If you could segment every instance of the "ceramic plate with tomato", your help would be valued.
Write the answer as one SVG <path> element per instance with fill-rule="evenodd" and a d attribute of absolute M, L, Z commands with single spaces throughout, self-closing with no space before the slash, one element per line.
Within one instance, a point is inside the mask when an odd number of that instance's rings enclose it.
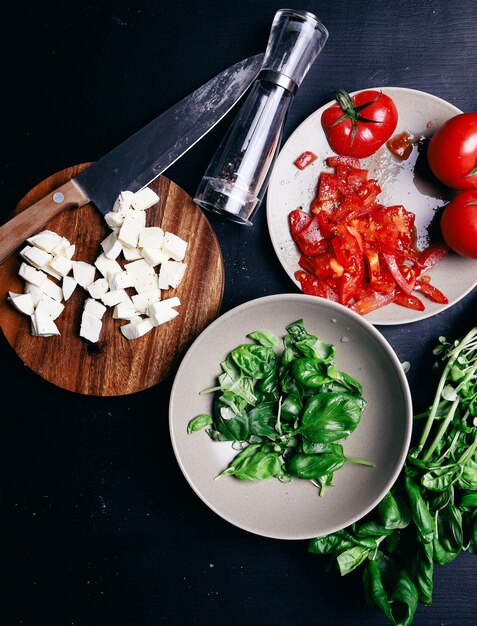
<path fill-rule="evenodd" d="M 381 191 L 376 201 L 385 206 L 402 205 L 415 215 L 416 247 L 421 250 L 442 240 L 439 225 L 440 209 L 458 193 L 439 182 L 428 166 L 426 153 L 429 139 L 445 121 L 462 112 L 455 106 L 435 96 L 417 90 L 395 87 L 374 88 L 392 99 L 398 111 L 398 121 L 393 136 L 408 132 L 412 142 L 410 155 L 404 160 L 397 159 L 385 145 L 370 157 L 360 159 L 360 167 L 368 171 L 368 179 L 378 180 Z M 299 267 L 300 252 L 291 235 L 288 215 L 298 207 L 308 212 L 316 194 L 321 172 L 334 172 L 325 161 L 334 154 L 323 131 L 321 121 L 323 112 L 334 103 L 328 103 L 309 116 L 295 131 L 282 148 L 271 176 L 267 199 L 267 219 L 272 242 L 282 266 L 299 288 L 300 284 L 295 275 Z M 477 261 L 449 252 L 446 257 L 426 273 L 433 286 L 446 296 L 448 303 L 435 302 L 421 293 L 416 294 L 424 305 L 424 310 L 418 310 L 392 302 L 366 314 L 366 319 L 376 325 L 404 324 L 432 316 L 455 304 L 477 285 Z M 302 170 L 295 163 L 305 151 L 316 155 L 317 159 L 309 159 Z"/>

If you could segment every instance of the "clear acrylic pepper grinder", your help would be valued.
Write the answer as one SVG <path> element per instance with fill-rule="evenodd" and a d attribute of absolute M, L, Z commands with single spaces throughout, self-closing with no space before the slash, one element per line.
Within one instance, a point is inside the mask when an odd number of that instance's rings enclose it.
<path fill-rule="evenodd" d="M 236 118 L 221 143 L 203 177 L 194 200 L 201 207 L 223 215 L 236 222 L 251 225 L 253 215 L 265 193 L 272 165 L 277 154 L 287 112 L 297 89 L 328 38 L 328 31 L 315 15 L 306 11 L 283 9 L 277 12 L 274 18 L 262 68 Z"/>

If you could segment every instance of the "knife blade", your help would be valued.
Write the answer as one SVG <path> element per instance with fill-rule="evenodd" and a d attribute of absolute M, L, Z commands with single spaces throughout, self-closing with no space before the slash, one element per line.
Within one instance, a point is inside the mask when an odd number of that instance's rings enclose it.
<path fill-rule="evenodd" d="M 119 193 L 125 190 L 136 191 L 149 184 L 185 153 L 223 118 L 246 90 L 261 69 L 263 54 L 258 54 L 233 65 L 216 76 L 169 109 L 104 156 L 79 175 L 54 190 L 0 227 L 0 263 L 26 239 L 47 223 L 52 218 L 66 208 L 78 208 L 91 202 L 104 214 L 110 211 Z"/>

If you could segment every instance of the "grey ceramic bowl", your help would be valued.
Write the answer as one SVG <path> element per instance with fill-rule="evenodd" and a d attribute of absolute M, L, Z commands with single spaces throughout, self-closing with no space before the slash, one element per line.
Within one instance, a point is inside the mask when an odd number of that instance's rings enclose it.
<path fill-rule="evenodd" d="M 178 463 L 193 490 L 217 514 L 238 527 L 263 536 L 286 539 L 306 539 L 337 531 L 358 520 L 378 504 L 396 480 L 405 460 L 410 441 L 412 422 L 412 405 L 408 384 L 397 356 L 384 338 L 369 322 L 341 305 L 323 299 L 301 294 L 282 294 L 261 298 L 244 304 L 222 315 L 199 336 L 187 352 L 177 372 L 171 394 L 169 414 L 171 439 Z M 344 443 L 345 455 L 374 461 L 374 468 L 348 463 L 334 475 L 334 486 L 326 489 L 321 498 L 312 482 L 296 479 L 286 485 L 274 478 L 252 482 L 229 477 L 214 480 L 237 453 L 228 442 L 213 442 L 204 430 L 187 435 L 186 428 L 190 419 L 202 413 L 212 413 L 212 395 L 199 395 L 199 391 L 214 385 L 220 370 L 220 363 L 234 347 L 248 341 L 245 336 L 253 330 L 267 330 L 282 338 L 286 333 L 286 325 L 303 318 L 308 331 L 336 347 L 336 365 L 360 381 L 368 404 L 358 427 Z"/>

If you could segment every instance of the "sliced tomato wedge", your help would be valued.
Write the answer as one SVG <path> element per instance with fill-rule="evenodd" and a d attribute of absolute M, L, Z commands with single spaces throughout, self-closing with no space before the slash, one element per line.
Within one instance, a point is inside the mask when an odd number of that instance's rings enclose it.
<path fill-rule="evenodd" d="M 434 302 L 441 304 L 448 304 L 448 299 L 440 290 L 435 287 L 427 280 L 422 280 L 429 277 L 424 276 L 420 279 L 416 280 L 414 288 L 415 290 L 420 292 L 429 299 Z"/>
<path fill-rule="evenodd" d="M 408 293 L 398 292 L 395 296 L 393 302 L 401 306 L 411 309 L 421 311 L 425 310 L 425 307 L 423 303 L 418 297 Z"/>
<path fill-rule="evenodd" d="M 359 314 L 364 315 L 384 306 L 394 301 L 395 293 L 394 289 L 388 293 L 372 292 L 362 297 L 351 305 L 350 308 Z"/>
<path fill-rule="evenodd" d="M 294 164 L 298 169 L 303 170 L 317 159 L 317 155 L 310 151 L 304 151 L 294 162 Z"/>

